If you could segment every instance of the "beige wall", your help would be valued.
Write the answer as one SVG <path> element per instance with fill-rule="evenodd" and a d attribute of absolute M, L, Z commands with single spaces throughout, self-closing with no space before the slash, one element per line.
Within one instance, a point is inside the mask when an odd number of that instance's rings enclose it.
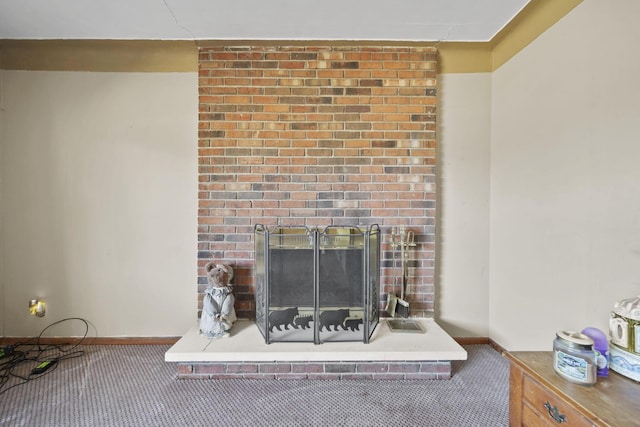
<path fill-rule="evenodd" d="M 493 73 L 492 100 L 491 187 L 490 337 L 509 350 L 549 350 L 556 330 L 596 326 L 606 331 L 609 313 L 615 301 L 640 294 L 640 146 L 637 139 L 640 132 L 640 57 L 634 53 L 640 38 L 640 28 L 632 22 L 640 13 L 640 3 L 634 0 L 601 1 L 586 0 L 567 16 L 508 62 Z"/>
<path fill-rule="evenodd" d="M 2 306 L 2 336 L 33 336 L 49 323 L 68 317 L 81 317 L 91 321 L 93 334 L 100 336 L 174 336 L 183 334 L 196 318 L 196 244 L 197 182 L 196 176 L 197 146 L 197 73 L 102 73 L 78 72 L 1 71 L 3 108 L 1 145 L 2 261 L 1 283 L 4 299 Z M 26 303 L 32 297 L 43 297 L 48 303 L 47 316 L 41 319 L 29 316 Z M 61 327 L 56 333 L 64 336 L 77 331 Z"/>
<path fill-rule="evenodd" d="M 183 334 L 196 318 L 196 194 L 197 89 L 196 73 L 116 73 L 31 71 L 2 71 L 4 112 L 2 142 L 3 267 L 1 284 L 5 295 L 2 336 L 31 336 L 53 321 L 68 317 L 83 317 L 92 322 L 99 336 L 170 336 Z M 490 73 L 445 75 L 440 78 L 441 114 L 438 145 L 443 161 L 441 168 L 440 224 L 442 263 L 439 271 L 437 316 L 449 332 L 458 336 L 488 336 L 488 208 L 488 158 Z M 28 316 L 27 301 L 33 297 L 43 297 L 49 302 L 47 317 L 40 319 Z"/>
<path fill-rule="evenodd" d="M 469 74 L 445 74 L 439 76 L 438 85 L 438 207 L 436 305 L 436 318 L 441 326 L 451 335 L 460 337 L 489 336 L 489 158 L 491 111 L 491 73 L 473 73 Z"/>
<path fill-rule="evenodd" d="M 6 313 L 4 277 L 4 244 L 2 243 L 4 239 L 4 208 L 5 204 L 3 196 L 3 183 L 5 178 L 1 168 L 0 171 L 0 336 L 2 336 L 5 329 L 5 317 L 4 313 Z M 4 71 L 0 69 L 0 169 L 3 163 L 3 150 L 4 122 Z M 0 48 L 0 55 L 2 52 Z"/>

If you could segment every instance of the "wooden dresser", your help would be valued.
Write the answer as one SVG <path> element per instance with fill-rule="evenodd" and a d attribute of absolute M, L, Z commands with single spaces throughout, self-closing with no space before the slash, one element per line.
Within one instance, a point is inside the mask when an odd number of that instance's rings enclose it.
<path fill-rule="evenodd" d="M 587 386 L 572 383 L 559 376 L 553 369 L 553 352 L 512 352 L 504 354 L 510 362 L 510 426 L 619 426 L 623 427 L 640 426 L 640 384 L 610 370 L 609 377 L 599 377 L 595 386 Z"/>

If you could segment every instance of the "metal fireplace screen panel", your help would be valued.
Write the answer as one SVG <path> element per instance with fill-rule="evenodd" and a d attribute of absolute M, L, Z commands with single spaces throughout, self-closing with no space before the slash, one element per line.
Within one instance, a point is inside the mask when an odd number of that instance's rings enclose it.
<path fill-rule="evenodd" d="M 365 280 L 367 280 L 365 292 L 365 296 L 366 300 L 364 306 L 369 312 L 367 317 L 369 322 L 368 330 L 371 335 L 379 321 L 380 277 L 381 273 L 380 250 L 380 232 L 369 234 L 369 246 L 371 249 L 368 254 L 369 258 L 366 267 L 368 271 L 368 275 Z"/>
<path fill-rule="evenodd" d="M 319 305 L 322 307 L 326 306 L 330 307 L 341 306 L 362 306 L 364 301 L 363 296 L 363 255 L 362 250 L 354 249 L 328 249 L 320 251 L 319 258 Z"/>
<path fill-rule="evenodd" d="M 254 237 L 255 239 L 255 244 L 254 281 L 255 290 L 254 290 L 256 306 L 256 323 L 260 331 L 264 336 L 266 332 L 264 328 L 267 316 L 266 311 L 266 298 L 265 294 L 266 280 L 265 257 L 264 250 L 258 250 L 258 248 L 264 248 L 265 242 L 265 236 L 264 232 L 259 232 L 257 226 L 256 228 Z"/>
<path fill-rule="evenodd" d="M 262 226 L 256 226 L 256 321 L 267 343 L 282 341 L 300 342 L 355 341 L 368 342 L 370 336 L 378 322 L 379 264 L 379 228 L 375 225 L 364 231 L 357 227 L 328 227 L 322 231 L 300 227 L 278 227 L 271 231 Z"/>

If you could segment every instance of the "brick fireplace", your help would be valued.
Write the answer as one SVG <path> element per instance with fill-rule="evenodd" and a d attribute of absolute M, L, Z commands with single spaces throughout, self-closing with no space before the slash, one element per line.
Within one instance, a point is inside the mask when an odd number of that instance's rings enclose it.
<path fill-rule="evenodd" d="M 215 46 L 199 48 L 199 153 L 198 272 L 199 308 L 206 285 L 204 266 L 210 259 L 234 265 L 237 320 L 228 339 L 211 340 L 199 334 L 197 324 L 165 354 L 165 361 L 178 362 L 178 378 L 342 379 L 446 379 L 451 377 L 451 360 L 466 360 L 466 353 L 431 317 L 434 307 L 436 164 L 436 89 L 437 49 L 412 46 L 280 46 L 230 47 Z M 425 333 L 417 336 L 391 332 L 385 320 L 375 328 L 369 343 L 335 342 L 319 345 L 309 342 L 266 343 L 255 322 L 254 233 L 257 223 L 267 227 L 379 226 L 381 267 L 379 305 L 382 312 L 388 292 L 400 293 L 399 259 L 394 258 L 392 229 L 402 226 L 413 233 L 415 244 L 408 253 L 407 301 Z"/>
<path fill-rule="evenodd" d="M 236 310 L 239 318 L 253 319 L 255 315 L 253 272 L 253 232 L 256 224 L 310 226 L 379 224 L 382 230 L 382 268 L 380 306 L 384 307 L 387 292 L 400 292 L 390 239 L 390 228 L 403 225 L 414 233 L 416 245 L 410 253 L 407 295 L 413 317 L 429 317 L 434 307 L 436 152 L 435 146 L 437 50 L 431 47 L 286 46 L 226 47 L 200 47 L 199 56 L 199 136 L 198 287 L 200 308 L 206 283 L 203 267 L 211 259 L 232 264 L 235 270 Z"/>

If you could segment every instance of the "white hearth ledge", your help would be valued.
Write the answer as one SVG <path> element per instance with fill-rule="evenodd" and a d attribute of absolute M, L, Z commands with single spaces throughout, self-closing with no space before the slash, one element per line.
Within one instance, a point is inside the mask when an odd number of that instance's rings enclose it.
<path fill-rule="evenodd" d="M 369 344 L 358 342 L 329 342 L 321 344 L 286 342 L 266 344 L 254 321 L 240 320 L 235 323 L 230 337 L 219 339 L 209 339 L 198 334 L 198 324 L 194 325 L 182 338 L 165 353 L 165 362 L 271 362 L 286 361 L 291 362 L 310 361 L 447 361 L 467 359 L 467 352 L 432 319 L 417 319 L 426 332 L 420 334 L 401 332 L 391 332 L 385 319 L 381 319 L 372 336 Z"/>

